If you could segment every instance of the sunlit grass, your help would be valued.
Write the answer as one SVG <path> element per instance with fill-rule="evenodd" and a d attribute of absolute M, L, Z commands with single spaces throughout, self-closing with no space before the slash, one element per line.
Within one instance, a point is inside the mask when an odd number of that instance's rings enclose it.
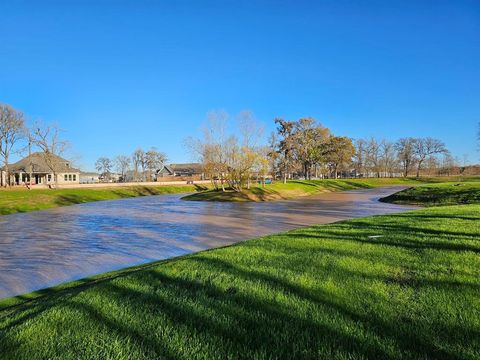
<path fill-rule="evenodd" d="M 480 203 L 480 182 L 449 182 L 451 183 L 429 184 L 407 189 L 382 199 L 382 201 L 391 202 L 401 204 L 405 204 L 438 205 L 469 204 L 476 204 Z"/>
<path fill-rule="evenodd" d="M 324 192 L 341 191 L 370 188 L 384 186 L 398 185 L 415 186 L 427 183 L 432 183 L 448 181 L 468 182 L 473 181 L 480 181 L 480 177 L 450 178 L 428 177 L 419 179 L 411 178 L 378 178 L 356 179 L 336 179 L 314 180 L 291 180 L 285 184 L 279 180 L 272 184 L 263 186 L 259 184 L 255 184 L 249 189 L 245 189 L 241 192 L 237 192 L 232 190 L 223 191 L 219 190 L 210 190 L 190 195 L 183 197 L 184 200 L 207 201 L 225 201 L 234 202 L 257 201 L 267 201 L 288 199 L 316 194 Z"/>
<path fill-rule="evenodd" d="M 191 185 L 181 185 L 169 186 L 165 185 L 157 186 L 140 186 L 101 188 L 58 189 L 55 190 L 49 189 L 28 190 L 22 189 L 0 190 L 0 215 L 2 215 L 46 209 L 57 207 L 96 201 L 109 200 L 141 196 L 191 192 L 196 191 L 198 187 Z"/>
<path fill-rule="evenodd" d="M 15 359 L 27 358 L 98 359 L 206 358 L 219 359 L 255 358 L 414 359 L 479 359 L 480 352 L 480 204 L 449 207 L 436 207 L 396 215 L 378 216 L 307 228 L 248 241 L 232 246 L 125 270 L 15 299 L 5 300 L 0 314 L 0 357 Z"/>

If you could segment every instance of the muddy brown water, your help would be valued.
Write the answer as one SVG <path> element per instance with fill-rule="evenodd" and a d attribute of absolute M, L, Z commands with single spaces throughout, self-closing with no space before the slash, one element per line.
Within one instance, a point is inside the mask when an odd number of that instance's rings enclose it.
<path fill-rule="evenodd" d="M 358 217 L 399 212 L 416 208 L 382 203 L 378 199 L 398 191 L 404 187 L 381 188 L 324 194 L 287 201 L 256 203 L 223 203 L 182 201 L 179 195 L 152 196 L 91 203 L 29 213 L 0 216 L 0 298 L 15 296 L 77 279 L 127 267 L 235 243 L 247 239 L 310 225 L 333 222 Z"/>

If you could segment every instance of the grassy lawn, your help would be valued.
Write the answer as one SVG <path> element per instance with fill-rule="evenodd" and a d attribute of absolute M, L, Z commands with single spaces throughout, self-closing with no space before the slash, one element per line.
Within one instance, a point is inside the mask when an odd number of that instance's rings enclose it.
<path fill-rule="evenodd" d="M 255 185 L 249 190 L 245 189 L 242 193 L 229 190 L 225 192 L 212 190 L 205 191 L 183 197 L 184 200 L 201 201 L 225 201 L 234 202 L 257 201 L 267 201 L 288 199 L 316 194 L 324 192 L 341 191 L 370 188 L 382 186 L 397 185 L 415 186 L 427 183 L 434 183 L 448 181 L 468 182 L 469 181 L 480 181 L 480 178 L 441 178 L 433 177 L 431 178 L 382 178 L 360 179 L 350 179 L 312 180 L 308 181 L 296 180 L 289 181 L 285 184 L 279 182 L 263 187 L 260 185 Z"/>
<path fill-rule="evenodd" d="M 171 358 L 183 359 L 292 358 L 379 359 L 480 359 L 480 204 L 444 207 L 434 207 L 396 215 L 377 216 L 306 228 L 252 240 L 230 246 L 104 275 L 21 297 L 0 302 L 0 357 L 20 359 L 52 358 L 73 359 L 83 358 L 114 359 Z"/>
<path fill-rule="evenodd" d="M 179 185 L 171 186 L 161 185 L 159 186 L 144 186 L 122 187 L 101 188 L 59 189 L 55 190 L 49 189 L 38 189 L 33 190 L 21 189 L 0 189 L 0 215 L 31 211 L 96 201 L 117 199 L 142 196 L 191 192 L 197 191 L 198 187 L 191 185 Z"/>
<path fill-rule="evenodd" d="M 449 182 L 451 183 L 429 184 L 407 189 L 382 199 L 382 201 L 391 202 L 399 204 L 417 204 L 433 206 L 440 205 L 469 204 L 480 204 L 480 182 Z"/>

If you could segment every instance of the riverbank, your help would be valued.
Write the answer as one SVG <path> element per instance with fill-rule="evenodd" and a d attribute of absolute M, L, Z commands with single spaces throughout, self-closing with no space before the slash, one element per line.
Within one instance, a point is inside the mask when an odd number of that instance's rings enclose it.
<path fill-rule="evenodd" d="M 0 189 L 0 215 L 4 215 L 23 212 L 48 209 L 58 207 L 97 201 L 110 200 L 143 196 L 157 195 L 179 193 L 185 193 L 203 190 L 209 187 L 203 185 L 168 185 L 146 186 L 111 187 L 93 188 L 69 189 L 41 189 L 29 190 L 24 188 Z"/>
<path fill-rule="evenodd" d="M 402 185 L 409 186 L 416 186 L 427 183 L 433 183 L 449 181 L 466 182 L 476 180 L 480 181 L 480 178 L 458 177 L 453 178 L 443 177 L 431 177 L 427 178 L 380 178 L 358 179 L 336 179 L 314 180 L 305 181 L 303 180 L 296 180 L 288 181 L 285 185 L 281 182 L 275 182 L 274 184 L 263 186 L 256 184 L 249 189 L 245 189 L 241 192 L 237 192 L 232 190 L 223 191 L 219 190 L 211 190 L 203 191 L 183 197 L 182 200 L 197 201 L 239 202 L 247 202 L 252 201 L 256 202 L 267 201 L 284 200 L 313 195 L 326 192 L 343 191 L 361 189 L 365 189 L 384 186 Z"/>
<path fill-rule="evenodd" d="M 380 201 L 398 204 L 407 204 L 435 206 L 462 204 L 480 204 L 480 181 L 474 182 L 454 182 L 435 184 L 422 185 L 404 190 L 384 198 Z"/>
<path fill-rule="evenodd" d="M 0 302 L 0 349 L 7 358 L 180 358 L 192 358 L 201 354 L 206 358 L 251 358 L 276 357 L 357 359 L 366 358 L 439 358 L 472 359 L 480 357 L 480 315 L 477 309 L 480 278 L 479 235 L 480 205 L 429 208 L 395 215 L 377 216 L 306 228 L 243 242 L 235 245 L 112 273 Z"/>

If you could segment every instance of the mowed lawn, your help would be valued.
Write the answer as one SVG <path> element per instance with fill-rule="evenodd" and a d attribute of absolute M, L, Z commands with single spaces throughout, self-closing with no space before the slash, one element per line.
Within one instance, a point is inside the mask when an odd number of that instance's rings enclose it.
<path fill-rule="evenodd" d="M 193 192 L 199 189 L 205 190 L 205 186 L 183 185 L 168 186 L 166 185 L 161 185 L 157 186 L 141 186 L 94 188 L 62 189 L 38 189 L 32 190 L 12 188 L 13 189 L 0 189 L 0 215 L 2 215 L 46 209 L 57 207 L 96 201 L 110 200 L 133 197 L 177 193 Z"/>
<path fill-rule="evenodd" d="M 436 207 L 395 215 L 371 217 L 312 227 L 243 242 L 239 244 L 118 272 L 2 302 L 0 306 L 0 357 L 15 359 L 57 358 L 62 359 L 144 359 L 161 358 L 184 359 L 269 359 L 273 358 L 378 359 L 480 359 L 480 204 L 446 207 Z"/>
<path fill-rule="evenodd" d="M 432 206 L 462 204 L 480 204 L 480 181 L 476 182 L 454 182 L 435 184 L 431 184 L 410 188 L 392 195 L 383 199 L 385 201 L 400 204 L 416 204 Z"/>
<path fill-rule="evenodd" d="M 378 178 L 356 179 L 335 179 L 313 180 L 290 180 L 285 184 L 281 181 L 276 181 L 274 184 L 263 186 L 259 184 L 252 184 L 251 189 L 245 189 L 241 192 L 230 190 L 224 192 L 220 190 L 211 190 L 200 192 L 183 197 L 184 200 L 203 201 L 237 202 L 282 200 L 311 195 L 327 192 L 374 188 L 375 187 L 399 185 L 412 186 L 416 186 L 428 183 L 436 183 L 440 182 L 451 181 L 452 179 L 444 177 L 426 177 L 424 178 Z M 461 182 L 480 181 L 480 177 L 456 177 L 455 180 Z"/>

